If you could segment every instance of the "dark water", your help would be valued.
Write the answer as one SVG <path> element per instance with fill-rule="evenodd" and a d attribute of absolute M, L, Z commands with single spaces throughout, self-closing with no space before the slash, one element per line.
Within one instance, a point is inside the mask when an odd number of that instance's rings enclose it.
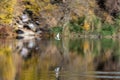
<path fill-rule="evenodd" d="M 71 39 L 65 38 L 61 40 L 47 39 L 43 39 L 37 38 L 39 39 L 27 39 L 23 40 L 9 39 L 0 39 L 0 80 L 120 80 L 120 42 L 119 40 L 105 39 L 100 39 L 102 40 L 96 39 Z"/>

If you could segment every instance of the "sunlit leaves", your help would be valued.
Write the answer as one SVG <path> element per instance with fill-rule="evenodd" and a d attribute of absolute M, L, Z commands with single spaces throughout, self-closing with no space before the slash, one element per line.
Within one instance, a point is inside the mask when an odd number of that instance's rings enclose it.
<path fill-rule="evenodd" d="M 39 12 L 41 8 L 38 6 L 38 2 L 35 0 L 23 0 L 23 5 L 25 9 L 30 9 L 28 10 L 34 11 L 32 12 L 38 15 L 38 11 Z M 27 2 L 31 4 L 26 4 L 24 3 L 28 3 Z"/>
<path fill-rule="evenodd" d="M 89 31 L 90 29 L 90 24 L 85 21 L 83 27 L 85 31 Z"/>
<path fill-rule="evenodd" d="M 12 23 L 12 19 L 14 14 L 13 15 L 14 11 L 14 7 L 16 3 L 16 0 L 3 0 L 5 1 L 1 1 L 0 4 L 1 5 L 0 10 L 1 11 L 0 16 L 0 23 L 2 23 L 7 24 Z"/>

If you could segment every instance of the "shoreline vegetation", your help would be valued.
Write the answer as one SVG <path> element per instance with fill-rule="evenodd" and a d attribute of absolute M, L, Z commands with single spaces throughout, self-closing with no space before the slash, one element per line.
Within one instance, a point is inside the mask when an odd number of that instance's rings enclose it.
<path fill-rule="evenodd" d="M 27 10 L 30 17 L 30 21 L 35 22 L 36 20 L 38 24 L 39 21 L 38 29 L 42 29 L 43 31 L 42 35 L 45 36 L 50 37 L 52 36 L 53 38 L 57 34 L 59 33 L 61 37 L 66 37 L 64 36 L 71 37 L 90 38 L 120 38 L 120 5 L 120 1 L 116 0 L 72 0 L 1 0 L 0 3 L 1 7 L 0 5 L 0 37 L 5 37 L 7 36 L 14 37 L 18 35 L 15 32 L 17 28 L 18 30 L 18 25 L 17 21 L 20 16 L 24 14 L 26 10 Z"/>

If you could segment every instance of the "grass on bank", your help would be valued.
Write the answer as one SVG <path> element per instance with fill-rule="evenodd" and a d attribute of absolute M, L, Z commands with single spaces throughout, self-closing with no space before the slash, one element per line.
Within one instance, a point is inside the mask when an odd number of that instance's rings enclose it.
<path fill-rule="evenodd" d="M 85 33 L 89 34 L 98 35 L 98 34 L 102 36 L 111 36 L 119 33 L 120 27 L 120 13 L 117 18 L 114 18 L 114 23 L 109 23 L 105 21 L 103 21 L 98 17 L 95 16 L 93 17 L 91 22 L 90 22 L 90 27 L 89 25 L 86 27 L 86 24 L 89 24 L 89 23 L 85 23 L 86 19 L 86 17 L 82 17 L 77 19 L 78 20 L 74 20 L 70 21 L 67 27 L 69 27 L 70 35 L 73 33 L 75 34 L 79 34 L 84 35 Z M 63 27 L 53 27 L 51 30 L 51 32 L 56 33 L 61 33 L 63 31 L 62 28 Z M 84 29 L 86 28 L 90 28 L 88 29 Z"/>

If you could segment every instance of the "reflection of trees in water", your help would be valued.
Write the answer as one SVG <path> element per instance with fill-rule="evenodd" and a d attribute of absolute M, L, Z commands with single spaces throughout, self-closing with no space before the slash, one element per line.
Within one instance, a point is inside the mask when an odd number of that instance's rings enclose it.
<path fill-rule="evenodd" d="M 3 39 L 0 39 L 0 80 L 14 80 L 15 76 L 15 71 L 16 73 L 15 68 L 15 67 L 13 59 L 12 49 L 12 45 L 14 45 L 12 41 L 13 40 L 7 40 L 7 41 Z"/>
<path fill-rule="evenodd" d="M 31 48 L 28 48 L 28 45 L 29 41 L 23 41 L 22 49 L 24 46 L 25 48 L 29 49 L 29 53 L 27 54 L 31 54 L 30 58 L 28 55 L 25 59 L 24 61 L 23 59 L 25 58 L 21 56 L 22 57 L 22 62 L 20 62 L 21 66 L 22 67 L 18 67 L 22 69 L 21 70 L 18 74 L 19 74 L 19 78 L 23 80 L 38 80 L 43 78 L 45 80 L 50 80 L 49 77 L 50 73 L 49 75 L 50 71 L 53 71 L 54 73 L 54 68 L 60 64 L 61 62 L 61 54 L 60 52 L 54 43 L 54 41 L 48 40 L 37 40 L 35 41 L 35 45 L 34 47 L 30 49 Z M 20 51 L 22 50 L 17 48 L 19 53 L 22 52 Z M 52 80 L 54 78 L 55 78 L 53 74 Z M 36 47 L 38 47 L 37 51 L 36 48 Z"/>
<path fill-rule="evenodd" d="M 119 70 L 119 59 L 120 49 L 119 51 L 120 43 L 117 41 L 115 41 L 110 39 L 106 39 L 98 40 L 100 39 L 93 40 L 79 39 L 81 40 L 77 39 L 79 40 L 75 39 L 77 40 L 71 40 L 70 44 L 70 48 L 69 46 L 71 53 L 72 51 L 72 56 L 76 54 L 79 54 L 75 56 L 82 55 L 80 56 L 84 56 L 81 58 L 85 57 L 84 58 L 86 57 L 85 61 L 87 62 L 87 65 L 92 64 L 95 66 L 91 66 L 91 70 L 93 67 L 93 71 L 94 69 L 97 70 L 95 69 L 99 70 L 102 69 L 100 70 L 105 70 L 106 72 L 106 70 L 110 71 L 110 70 L 114 71 Z"/>
<path fill-rule="evenodd" d="M 113 47 L 110 46 L 105 49 L 106 48 L 103 49 L 102 47 L 101 52 L 102 54 L 100 56 L 96 57 L 95 61 L 96 63 L 96 68 L 97 70 L 108 71 L 118 71 L 120 67 L 118 66 L 120 65 L 119 62 L 119 53 L 120 55 L 119 48 L 119 42 L 117 45 L 113 45 Z M 112 43 L 111 42 L 111 44 L 112 44 Z"/>
<path fill-rule="evenodd" d="M 77 80 L 84 79 L 84 77 L 82 77 L 82 78 L 78 76 L 76 77 L 69 77 L 72 76 L 75 72 L 75 74 L 82 73 L 85 71 L 87 71 L 86 67 L 87 65 L 86 66 L 87 62 L 86 64 L 86 58 L 84 58 L 80 55 L 77 54 L 73 51 L 72 53 L 69 49 L 69 39 L 64 39 L 62 44 L 56 41 L 41 40 L 37 42 L 38 46 L 40 47 L 40 51 L 36 51 L 36 53 L 34 50 L 32 54 L 36 54 L 33 56 L 33 55 L 26 60 L 21 62 L 22 63 L 20 69 L 21 67 L 21 71 L 19 73 L 19 78 L 23 80 L 33 80 L 33 77 L 36 77 L 36 80 L 38 79 L 42 79 L 47 80 L 51 77 L 51 79 L 67 80 L 72 79 Z M 54 69 L 57 67 L 61 67 L 60 74 L 60 75 L 65 72 L 68 72 L 62 75 L 70 75 L 68 76 L 59 76 L 59 74 L 57 78 L 55 78 L 55 74 Z M 25 47 L 27 45 L 26 43 Z M 49 75 L 52 74 L 54 75 Z"/>
<path fill-rule="evenodd" d="M 95 64 L 95 66 L 96 70 L 101 71 L 118 71 L 119 69 L 119 64 L 120 66 L 119 61 L 120 55 L 119 57 L 120 52 L 119 47 L 120 47 L 120 43 L 118 41 L 108 40 L 103 39 L 101 42 L 101 48 L 100 53 L 102 53 L 98 55 L 100 56 L 96 56 L 94 60 Z"/>
<path fill-rule="evenodd" d="M 13 42 L 10 41 L 10 42 L 4 44 L 4 47 L 1 42 L 0 44 L 1 44 L 0 48 L 4 50 L 0 50 L 0 71 L 2 75 L 1 74 L 1 78 L 4 78 L 4 80 L 10 80 L 15 77 L 15 71 L 16 73 L 16 79 L 19 80 L 38 80 L 42 79 L 47 80 L 57 80 L 55 79 L 62 80 L 71 80 L 69 79 L 76 80 L 87 80 L 87 77 L 80 77 L 80 75 L 85 75 L 90 71 L 102 70 L 103 71 L 118 71 L 119 69 L 119 57 L 120 51 L 119 49 L 120 45 L 118 41 L 108 40 L 101 40 L 95 39 L 97 40 L 80 39 L 76 40 L 77 39 L 72 40 L 68 38 L 64 38 L 62 41 L 48 40 L 39 40 L 35 39 L 31 40 L 24 40 Z M 22 48 L 24 48 L 28 49 L 28 55 L 25 57 L 23 57 L 20 53 Z M 61 68 L 58 77 L 55 78 L 55 71 L 54 71 L 56 67 L 60 67 Z M 13 55 L 12 53 L 12 49 L 15 49 L 15 43 L 14 45 L 15 42 L 17 47 L 16 50 L 13 50 Z M 93 78 L 89 78 L 89 80 L 94 80 Z M 11 44 L 12 46 L 12 47 L 10 46 Z M 7 73 L 6 71 L 7 69 Z"/>

